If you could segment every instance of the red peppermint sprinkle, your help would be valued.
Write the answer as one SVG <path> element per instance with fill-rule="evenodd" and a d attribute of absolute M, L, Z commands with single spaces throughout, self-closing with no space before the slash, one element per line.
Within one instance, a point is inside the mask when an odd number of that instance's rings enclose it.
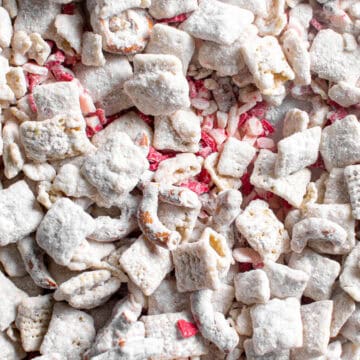
<path fill-rule="evenodd" d="M 273 125 L 268 121 L 266 119 L 262 119 L 261 122 L 264 130 L 267 136 L 268 135 L 274 133 L 275 129 Z"/>
<path fill-rule="evenodd" d="M 205 183 L 194 180 L 188 180 L 186 181 L 181 183 L 180 185 L 181 187 L 185 187 L 191 190 L 197 194 L 200 195 L 204 193 L 206 193 L 210 191 L 210 187 L 206 184 Z"/>
<path fill-rule="evenodd" d="M 29 92 L 32 92 L 35 86 L 39 85 L 43 79 L 44 77 L 41 75 L 29 73 L 27 75 L 29 90 Z"/>
<path fill-rule="evenodd" d="M 177 321 L 177 327 L 179 330 L 183 338 L 188 338 L 196 335 L 198 332 L 199 331 L 197 327 L 194 323 L 186 321 L 186 320 L 181 319 Z"/>
<path fill-rule="evenodd" d="M 201 140 L 204 144 L 212 149 L 212 152 L 216 152 L 217 150 L 217 146 L 216 142 L 213 137 L 210 136 L 207 132 L 203 131 L 201 133 Z"/>
<path fill-rule="evenodd" d="M 168 23 L 181 22 L 185 21 L 188 17 L 188 15 L 187 13 L 183 13 L 170 18 L 167 18 L 158 20 L 158 22 L 163 23 Z"/>
<path fill-rule="evenodd" d="M 323 26 L 317 19 L 313 18 L 310 20 L 310 24 L 318 31 L 322 30 L 323 28 Z"/>
<path fill-rule="evenodd" d="M 238 127 L 239 129 L 244 126 L 247 121 L 250 117 L 250 115 L 246 112 L 242 114 L 241 114 L 239 118 Z"/>
<path fill-rule="evenodd" d="M 315 163 L 309 166 L 312 168 L 314 168 L 325 169 L 325 165 L 323 160 L 320 154 L 319 156 Z"/>
<path fill-rule="evenodd" d="M 245 272 L 253 270 L 253 264 L 251 263 L 239 263 L 238 268 L 239 268 L 239 272 Z"/>
<path fill-rule="evenodd" d="M 28 99 L 29 105 L 31 109 L 33 112 L 37 112 L 37 108 L 36 104 L 34 100 L 33 94 L 31 93 L 29 94 L 28 95 Z"/>
<path fill-rule="evenodd" d="M 242 185 L 241 189 L 243 194 L 247 196 L 248 195 L 250 194 L 253 189 L 253 185 L 250 182 L 250 174 L 247 172 L 241 177 Z"/>
<path fill-rule="evenodd" d="M 72 81 L 74 78 L 70 73 L 66 72 L 64 67 L 63 66 L 59 64 L 55 64 L 55 65 L 51 67 L 51 71 L 57 81 Z"/>
<path fill-rule="evenodd" d="M 347 116 L 348 114 L 347 110 L 341 107 L 335 110 L 330 113 L 331 114 L 328 120 L 331 124 L 335 122 L 336 120 L 340 120 Z"/>
<path fill-rule="evenodd" d="M 262 262 L 254 264 L 253 263 L 253 268 L 256 269 L 260 269 L 264 267 L 264 263 Z"/>
<path fill-rule="evenodd" d="M 98 108 L 97 108 L 94 114 L 95 115 L 98 117 L 101 124 L 104 125 L 107 123 L 107 118 L 106 118 L 104 109 Z"/>
<path fill-rule="evenodd" d="M 256 104 L 253 108 L 248 111 L 248 113 L 250 116 L 254 116 L 260 118 L 264 118 L 266 114 L 267 109 L 267 105 L 265 101 L 264 101 Z"/>
<path fill-rule="evenodd" d="M 211 182 L 211 177 L 209 173 L 206 169 L 203 168 L 200 173 L 196 177 L 198 181 L 203 183 L 208 184 Z"/>
<path fill-rule="evenodd" d="M 165 155 L 155 150 L 155 148 L 151 147 L 150 147 L 148 156 L 147 157 L 148 160 L 150 164 L 150 170 L 153 171 L 157 170 L 158 166 L 159 166 L 160 162 L 168 158 L 169 158 L 173 156 L 168 154 L 166 155 Z"/>
<path fill-rule="evenodd" d="M 75 9 L 76 7 L 74 3 L 70 3 L 68 4 L 64 4 L 62 7 L 62 14 L 70 15 L 74 15 Z"/>

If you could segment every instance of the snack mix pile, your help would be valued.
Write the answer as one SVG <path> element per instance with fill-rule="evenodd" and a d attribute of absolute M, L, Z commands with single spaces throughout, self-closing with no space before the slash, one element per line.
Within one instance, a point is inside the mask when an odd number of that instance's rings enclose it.
<path fill-rule="evenodd" d="M 0 152 L 2 156 L 0 181 L 0 360 L 360 360 L 360 343 L 360 205 L 360 0 L 0 0 Z"/>

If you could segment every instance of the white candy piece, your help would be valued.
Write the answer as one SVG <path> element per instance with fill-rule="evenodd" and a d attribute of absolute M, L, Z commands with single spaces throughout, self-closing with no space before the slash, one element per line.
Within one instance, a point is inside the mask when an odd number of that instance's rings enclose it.
<path fill-rule="evenodd" d="M 348 107 L 356 104 L 360 102 L 360 88 L 353 85 L 349 83 L 342 81 L 339 82 L 339 83 L 332 86 L 329 90 L 328 94 L 330 98 L 331 99 L 337 103 L 344 107 Z"/>
<path fill-rule="evenodd" d="M 21 140 L 25 149 L 27 157 L 38 162 L 44 162 L 48 160 L 58 160 L 83 154 L 89 152 L 93 147 L 86 136 L 85 129 L 85 123 L 83 119 L 78 117 L 74 117 L 67 115 L 58 115 L 50 119 L 41 121 L 27 121 L 21 124 L 20 129 Z"/>
<path fill-rule="evenodd" d="M 186 74 L 187 70 L 195 49 L 195 43 L 193 38 L 188 34 L 184 31 L 182 31 L 173 27 L 161 24 L 156 24 L 153 28 L 150 39 L 145 51 L 146 53 L 155 54 L 165 54 L 177 56 L 181 60 L 184 74 Z"/>
<path fill-rule="evenodd" d="M 236 295 L 236 299 L 242 303 L 249 305 L 260 303 L 266 303 L 270 298 L 270 291 L 269 280 L 265 272 L 260 269 L 249 271 L 237 274 L 234 279 L 235 289 Z"/>
<path fill-rule="evenodd" d="M 352 208 L 352 214 L 355 219 L 360 219 L 360 200 L 358 195 L 360 188 L 360 165 L 349 165 L 344 170 L 344 177 L 346 182 L 349 195 Z"/>
<path fill-rule="evenodd" d="M 34 195 L 25 181 L 18 181 L 6 189 L 0 191 L 0 246 L 4 246 L 10 243 L 14 243 L 33 232 L 34 232 L 40 223 L 43 217 L 43 212 L 40 206 L 36 201 Z"/>
<path fill-rule="evenodd" d="M 321 135 L 321 127 L 314 127 L 294 134 L 279 141 L 277 145 L 278 153 L 275 168 L 275 175 L 278 177 L 284 177 L 300 170 L 316 162 L 318 157 Z"/>
<path fill-rule="evenodd" d="M 215 0 L 207 0 L 205 1 L 200 1 L 199 8 L 193 12 L 189 18 L 181 25 L 181 28 L 195 37 L 204 40 L 212 41 L 220 44 L 229 45 L 233 43 L 241 34 L 246 27 L 255 19 L 251 12 L 232 5 L 225 4 Z"/>
<path fill-rule="evenodd" d="M 49 294 L 44 296 L 32 297 L 23 300 L 19 305 L 16 320 L 16 325 L 20 332 L 22 345 L 25 351 L 29 352 L 34 351 L 38 351 L 49 326 L 52 312 L 53 304 L 52 296 Z"/>
<path fill-rule="evenodd" d="M 157 182 L 169 185 L 178 184 L 200 173 L 201 169 L 202 162 L 202 158 L 197 158 L 194 154 L 190 153 L 183 153 L 175 156 L 175 157 L 164 160 L 160 163 L 158 168 L 155 173 L 154 180 Z"/>
<path fill-rule="evenodd" d="M 39 226 L 36 233 L 36 241 L 59 265 L 68 265 L 76 248 L 82 243 L 86 236 L 90 235 L 94 230 L 94 220 L 82 208 L 66 198 L 62 198 L 55 202 L 42 221 Z"/>
<path fill-rule="evenodd" d="M 295 29 L 288 29 L 282 37 L 283 47 L 284 52 L 295 74 L 294 83 L 298 85 L 308 85 L 311 83 L 310 62 L 310 55 L 307 49 L 307 43 L 301 39 L 298 33 Z"/>
<path fill-rule="evenodd" d="M 104 66 L 106 61 L 102 51 L 102 39 L 100 35 L 90 32 L 83 32 L 82 43 L 81 60 L 82 64 L 89 66 Z"/>
<path fill-rule="evenodd" d="M 69 360 L 81 360 L 84 353 L 90 346 L 95 337 L 95 332 L 94 323 L 92 317 L 83 311 L 76 310 L 63 303 L 56 303 L 53 312 L 49 327 L 40 348 L 40 353 L 44 355 L 54 353 L 59 353 Z"/>
<path fill-rule="evenodd" d="M 344 41 L 342 35 L 331 29 L 325 29 L 319 31 L 313 41 L 310 49 L 311 65 L 311 71 L 317 74 L 321 78 L 337 83 L 341 81 L 345 81 L 351 84 L 355 84 L 360 75 L 360 48 L 358 47 L 353 51 L 346 51 Z"/>
<path fill-rule="evenodd" d="M 343 266 L 342 272 L 340 276 L 340 285 L 343 290 L 347 293 L 356 301 L 360 301 L 360 278 L 358 274 L 359 270 L 360 258 L 360 245 L 358 244 L 351 252 L 346 259 Z"/>
<path fill-rule="evenodd" d="M 253 327 L 253 335 L 252 340 L 255 353 L 259 355 L 263 355 L 269 352 L 276 352 L 302 346 L 303 342 L 303 331 L 300 310 L 300 304 L 298 299 L 292 298 L 288 298 L 284 300 L 276 299 L 271 300 L 266 304 L 262 304 L 256 305 L 251 308 L 251 316 Z"/>
<path fill-rule="evenodd" d="M 183 74 L 181 61 L 175 55 L 143 54 L 139 54 L 134 57 L 134 77 L 124 83 L 124 87 L 125 91 L 132 100 L 139 110 L 146 114 L 157 115 L 167 115 L 182 108 L 186 108 L 190 106 L 189 95 L 189 86 Z"/>
<path fill-rule="evenodd" d="M 278 95 L 283 93 L 285 83 L 289 80 L 293 80 L 295 76 L 294 73 L 286 61 L 283 53 L 277 39 L 272 36 L 266 36 L 262 38 L 257 37 L 245 43 L 242 49 L 242 54 L 245 62 L 254 78 L 256 86 L 257 86 L 263 95 Z"/>
<path fill-rule="evenodd" d="M 326 188 L 324 196 L 324 201 L 323 199 L 324 204 L 346 204 L 350 203 L 350 200 L 347 186 L 344 175 L 344 168 L 332 168 L 327 179 L 325 181 Z"/>
<path fill-rule="evenodd" d="M 310 275 L 303 271 L 293 269 L 288 266 L 284 265 L 271 261 L 266 261 L 262 270 L 265 272 L 269 280 L 270 289 L 270 293 L 271 297 L 276 297 L 282 299 L 290 297 L 302 298 L 301 297 L 306 287 Z"/>
<path fill-rule="evenodd" d="M 120 265 L 135 285 L 139 287 L 143 293 L 147 296 L 151 295 L 158 287 L 167 274 L 173 269 L 170 251 L 161 247 L 153 245 L 153 244 L 143 237 L 139 237 L 127 250 L 124 251 L 119 260 Z"/>
<path fill-rule="evenodd" d="M 333 310 L 331 324 L 330 332 L 330 336 L 333 337 L 337 336 L 345 323 L 351 315 L 355 310 L 356 306 L 354 300 L 346 293 L 342 289 L 337 287 L 334 292 L 331 299 L 333 302 Z"/>
<path fill-rule="evenodd" d="M 301 254 L 292 253 L 289 262 L 289 267 L 306 272 L 310 277 L 305 288 L 304 295 L 318 301 L 330 299 L 332 291 L 332 289 L 336 279 L 340 272 L 340 267 L 339 263 L 318 254 L 311 250 L 306 248 Z"/>
<path fill-rule="evenodd" d="M 173 258 L 178 291 L 182 292 L 199 290 L 208 288 L 214 290 L 218 289 L 221 283 L 220 280 L 227 272 L 230 266 L 231 258 L 231 253 L 224 237 L 214 231 L 210 228 L 205 228 L 199 240 L 193 243 L 182 244 L 173 251 Z"/>
<path fill-rule="evenodd" d="M 17 308 L 23 299 L 25 299 L 28 297 L 26 293 L 18 288 L 13 282 L 0 271 L 0 289 L 2 296 L 2 300 L 0 304 L 0 331 L 3 331 L 7 329 L 11 323 L 15 320 L 17 312 Z"/>
<path fill-rule="evenodd" d="M 143 316 L 140 320 L 144 323 L 146 337 L 163 339 L 164 342 L 161 354 L 162 355 L 153 357 L 154 360 L 168 360 L 176 358 L 186 358 L 190 356 L 200 356 L 207 353 L 207 347 L 204 338 L 199 334 L 191 337 L 185 338 L 180 337 L 177 325 L 178 320 L 193 321 L 192 316 L 187 312 L 179 312 L 177 313 L 169 313 L 158 315 Z"/>
<path fill-rule="evenodd" d="M 0 47 L 2 48 L 6 48 L 10 46 L 11 39 L 13 34 L 13 30 L 10 16 L 8 12 L 4 7 L 0 6 Z"/>
<path fill-rule="evenodd" d="M 252 248 L 258 252 L 263 259 L 276 261 L 282 253 L 289 251 L 289 236 L 283 225 L 276 217 L 265 201 L 259 200 L 253 200 L 238 217 L 236 220 L 236 226 L 238 230 L 246 239 Z"/>
<path fill-rule="evenodd" d="M 280 178 L 276 178 L 274 173 L 275 169 L 275 164 L 277 159 L 277 155 L 270 151 L 265 149 L 261 149 L 254 165 L 254 169 L 250 179 L 251 184 L 260 189 L 271 192 L 283 198 L 295 207 L 300 207 L 303 201 L 303 198 L 306 193 L 307 185 L 310 183 L 311 173 L 309 169 L 303 169 L 291 175 Z"/>
<path fill-rule="evenodd" d="M 303 345 L 300 349 L 293 350 L 295 356 L 295 360 L 300 359 L 308 359 L 317 356 L 325 355 L 330 337 L 330 329 L 331 317 L 333 309 L 333 301 L 325 300 L 311 303 L 311 304 L 301 306 L 301 315 L 303 327 Z"/>
<path fill-rule="evenodd" d="M 159 150 L 169 150 L 185 152 L 195 152 L 199 151 L 199 143 L 201 136 L 200 119 L 194 112 L 189 109 L 185 110 L 179 110 L 168 116 L 159 116 L 155 117 L 154 128 L 154 135 L 153 146 Z"/>
<path fill-rule="evenodd" d="M 301 253 L 306 246 L 308 246 L 320 253 L 335 254 L 347 254 L 351 249 L 349 242 L 347 241 L 348 235 L 345 229 L 336 223 L 332 221 L 321 218 L 309 217 L 295 224 L 292 230 L 291 249 L 297 253 Z"/>
<path fill-rule="evenodd" d="M 96 270 L 92 271 L 84 272 L 62 283 L 54 293 L 54 299 L 58 301 L 66 300 L 73 308 L 90 309 L 99 306 L 105 303 L 110 297 L 113 294 L 120 288 L 121 282 L 118 278 L 112 277 L 110 272 L 106 270 Z"/>
<path fill-rule="evenodd" d="M 195 0 L 184 0 L 180 1 L 174 0 L 152 0 L 149 9 L 149 14 L 156 19 L 164 19 L 171 18 L 178 15 L 196 10 L 198 7 L 198 2 Z"/>
<path fill-rule="evenodd" d="M 227 141 L 225 142 L 217 164 L 217 168 L 218 172 L 222 175 L 236 177 L 241 177 L 245 173 L 248 166 L 254 157 L 256 153 L 256 149 L 254 147 L 243 141 L 240 141 L 233 137 L 229 137 Z"/>
<path fill-rule="evenodd" d="M 98 191 L 106 200 L 115 194 L 124 195 L 134 189 L 142 174 L 148 168 L 148 162 L 143 153 L 133 142 L 127 134 L 123 133 L 118 133 L 108 137 L 106 142 L 99 147 L 95 153 L 86 157 L 81 169 L 82 173 L 85 177 Z"/>
<path fill-rule="evenodd" d="M 307 128 L 309 124 L 309 117 L 308 113 L 299 109 L 295 108 L 296 109 L 292 109 L 287 112 L 285 117 L 283 126 L 282 133 L 284 137 L 288 137 L 294 134 L 294 133 L 301 132 L 307 129 Z"/>
<path fill-rule="evenodd" d="M 76 116 L 81 117 L 81 112 L 79 98 L 79 90 L 75 82 L 57 82 L 37 86 L 34 88 L 33 95 L 37 110 L 37 120 L 44 120 L 49 119 L 57 115 L 65 116 L 66 115 Z"/>
<path fill-rule="evenodd" d="M 327 170 L 329 171 L 335 167 L 340 168 L 360 162 L 360 125 L 356 117 L 351 114 L 340 121 L 335 121 L 332 125 L 325 127 L 322 133 L 321 145 L 320 146 L 320 152 L 323 158 Z"/>

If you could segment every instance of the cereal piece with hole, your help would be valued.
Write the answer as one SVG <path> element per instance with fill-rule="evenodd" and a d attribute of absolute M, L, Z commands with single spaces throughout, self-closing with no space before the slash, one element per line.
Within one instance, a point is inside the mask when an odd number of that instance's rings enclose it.
<path fill-rule="evenodd" d="M 312 299 L 317 301 L 330 299 L 334 283 L 340 272 L 340 267 L 339 263 L 324 256 L 322 256 L 307 248 L 300 254 L 292 253 L 289 260 L 289 266 L 294 269 L 305 271 L 310 276 L 304 292 L 304 295 Z"/>
<path fill-rule="evenodd" d="M 356 301 L 360 301 L 360 266 L 359 268 L 360 260 L 360 245 L 358 244 L 351 252 L 347 257 L 344 263 L 341 275 L 340 276 L 340 285 L 343 290 L 347 293 Z"/>
<path fill-rule="evenodd" d="M 357 119 L 354 115 L 350 115 L 339 121 L 335 121 L 332 125 L 325 127 L 322 133 L 322 138 L 320 148 L 320 152 L 323 158 L 327 170 L 330 171 L 333 167 L 341 168 L 356 163 L 360 161 L 360 125 Z"/>
<path fill-rule="evenodd" d="M 346 204 L 350 203 L 349 193 L 348 192 L 347 186 L 344 175 L 344 168 L 332 168 L 329 174 L 328 178 L 325 182 L 326 188 L 324 196 L 324 204 Z"/>
<path fill-rule="evenodd" d="M 60 265 L 68 265 L 76 248 L 80 245 L 86 237 L 94 231 L 94 220 L 79 206 L 67 198 L 62 198 L 55 202 L 42 221 L 37 229 L 36 238 L 37 243 Z"/>
<path fill-rule="evenodd" d="M 259 304 L 252 307 L 250 312 L 253 326 L 253 335 L 252 340 L 255 353 L 259 355 L 263 355 L 269 352 L 276 352 L 302 346 L 303 342 L 303 331 L 300 308 L 300 303 L 298 299 L 294 298 L 288 298 L 283 300 L 277 299 L 270 300 L 267 304 Z"/>
<path fill-rule="evenodd" d="M 151 295 L 158 287 L 167 274 L 171 271 L 172 265 L 171 256 L 169 250 L 163 248 L 152 244 L 142 236 L 137 241 L 130 246 L 121 256 L 119 261 L 123 269 L 134 283 L 141 289 L 146 296 Z"/>
<path fill-rule="evenodd" d="M 200 118 L 190 109 L 179 110 L 168 116 L 159 116 L 155 117 L 154 130 L 154 136 L 153 145 L 158 150 L 168 150 L 192 153 L 199 151 L 199 142 L 201 137 Z"/>
<path fill-rule="evenodd" d="M 210 175 L 212 180 L 220 191 L 231 189 L 239 189 L 242 183 L 240 179 L 229 176 L 224 176 L 220 175 L 217 169 L 217 165 L 219 161 L 220 155 L 217 151 L 207 156 L 204 162 L 204 168 L 208 171 Z"/>
<path fill-rule="evenodd" d="M 270 293 L 271 297 L 275 297 L 283 299 L 290 297 L 294 297 L 300 299 L 306 287 L 307 283 L 309 279 L 309 275 L 305 272 L 300 270 L 293 269 L 288 266 L 271 261 L 266 261 L 264 266 L 262 270 L 265 272 L 269 280 L 270 288 Z"/>
<path fill-rule="evenodd" d="M 310 49 L 311 63 L 311 71 L 317 74 L 321 78 L 337 83 L 341 81 L 346 81 L 354 85 L 360 76 L 360 48 L 358 47 L 353 51 L 346 51 L 343 36 L 331 29 L 325 29 L 319 31 L 313 41 Z"/>
<path fill-rule="evenodd" d="M 195 43 L 193 38 L 188 34 L 184 31 L 182 31 L 173 27 L 162 24 L 156 24 L 153 29 L 151 35 L 149 42 L 146 48 L 146 53 L 155 54 L 167 54 L 177 56 L 181 60 L 184 74 L 188 73 L 187 72 L 188 66 L 193 55 L 195 48 Z"/>
<path fill-rule="evenodd" d="M 326 355 L 328 345 L 330 338 L 330 329 L 331 317 L 333 309 L 333 301 L 325 300 L 311 303 L 311 304 L 301 306 L 301 315 L 303 327 L 303 344 L 300 348 L 292 350 L 293 355 L 295 360 L 309 359 L 316 356 Z"/>
<path fill-rule="evenodd" d="M 355 219 L 360 220 L 360 200 L 358 195 L 360 188 L 360 165 L 349 165 L 344 170 L 344 175 L 345 181 L 347 185 L 348 193 L 350 198 L 350 202 L 352 207 L 352 214 Z"/>
<path fill-rule="evenodd" d="M 309 169 L 303 169 L 291 175 L 281 178 L 276 178 L 274 172 L 277 155 L 270 151 L 265 149 L 261 149 L 254 165 L 254 169 L 250 179 L 251 184 L 260 189 L 271 192 L 286 200 L 290 204 L 296 207 L 300 207 L 303 201 L 304 196 L 311 177 L 311 173 Z"/>
<path fill-rule="evenodd" d="M 243 344 L 247 360 L 289 360 L 290 358 L 290 351 L 288 350 L 284 350 L 266 353 L 265 355 L 259 355 L 255 352 L 253 342 L 254 341 L 250 339 L 246 339 Z"/>
<path fill-rule="evenodd" d="M 263 95 L 278 95 L 282 93 L 284 89 L 284 84 L 289 80 L 293 80 L 295 76 L 294 73 L 287 62 L 277 39 L 272 36 L 266 36 L 262 38 L 257 37 L 248 42 L 245 43 L 242 49 L 242 54 L 245 62 L 254 78 L 256 86 L 257 86 Z"/>
<path fill-rule="evenodd" d="M 298 33 L 295 29 L 288 29 L 282 36 L 282 47 L 289 63 L 293 70 L 295 74 L 294 84 L 303 86 L 311 84 L 310 61 L 310 55 L 307 49 L 307 42 L 303 41 Z"/>
<path fill-rule="evenodd" d="M 26 293 L 18 288 L 13 282 L 0 271 L 0 289 L 2 296 L 2 300 L 0 304 L 0 330 L 3 331 L 7 329 L 11 323 L 15 320 L 17 312 L 17 308 L 23 299 L 25 299 L 28 297 Z"/>
<path fill-rule="evenodd" d="M 48 295 L 27 298 L 21 301 L 18 307 L 18 311 L 16 319 L 16 325 L 20 332 L 22 346 L 26 352 L 38 351 L 49 326 L 52 312 L 53 304 L 52 294 L 46 294 Z"/>
<path fill-rule="evenodd" d="M 176 0 L 152 0 L 149 9 L 149 13 L 156 19 L 167 19 L 175 17 L 182 14 L 192 12 L 198 8 L 198 2 L 195 0 L 184 0 L 180 1 Z"/>
<path fill-rule="evenodd" d="M 287 112 L 284 119 L 284 122 L 282 131 L 283 137 L 288 137 L 294 134 L 295 133 L 304 131 L 308 128 L 309 122 L 309 116 L 307 112 L 296 108 L 295 108 L 288 111 Z"/>
<path fill-rule="evenodd" d="M 331 337 L 336 337 L 345 323 L 349 318 L 354 311 L 355 311 L 356 305 L 353 299 L 338 286 L 335 289 L 331 299 L 333 302 L 333 309 L 331 325 L 330 332 Z"/>
<path fill-rule="evenodd" d="M 348 233 L 344 228 L 335 222 L 323 218 L 309 217 L 295 224 L 292 230 L 291 249 L 297 253 L 301 253 L 306 246 L 311 248 L 320 253 L 333 254 L 347 254 L 351 249 L 351 245 L 348 240 Z"/>
<path fill-rule="evenodd" d="M 339 83 L 332 86 L 329 90 L 328 94 L 331 100 L 335 101 L 335 102 L 344 107 L 347 107 L 358 104 L 360 101 L 360 88 L 353 85 L 344 81 L 340 81 Z"/>
<path fill-rule="evenodd" d="M 236 220 L 236 226 L 238 230 L 246 239 L 250 245 L 252 247 L 258 252 L 263 259 L 276 261 L 282 253 L 289 251 L 289 236 L 282 223 L 278 220 L 273 212 L 269 207 L 268 203 L 262 200 L 254 200 L 246 207 L 242 214 L 239 215 Z"/>
<path fill-rule="evenodd" d="M 25 161 L 25 156 L 23 147 L 21 144 L 20 135 L 20 131 L 18 123 L 12 120 L 8 120 L 5 124 L 2 130 L 3 153 L 4 173 L 7 179 L 11 179 L 18 175 L 22 169 L 24 165 Z"/>
<path fill-rule="evenodd" d="M 160 163 L 158 168 L 155 173 L 154 180 L 160 183 L 171 185 L 180 183 L 200 173 L 202 164 L 202 157 L 197 157 L 191 153 L 184 153 L 174 156 L 176 157 L 170 158 L 165 160 Z"/>
<path fill-rule="evenodd" d="M 217 168 L 218 172 L 222 175 L 234 177 L 241 177 L 245 172 L 248 166 L 254 157 L 256 153 L 256 149 L 254 147 L 243 141 L 240 141 L 233 137 L 230 137 L 224 144 L 223 149 L 219 157 Z"/>
<path fill-rule="evenodd" d="M 36 285 L 42 288 L 48 289 L 52 290 L 57 288 L 57 285 L 55 281 L 52 277 L 47 268 L 44 261 L 44 251 L 38 246 L 33 237 L 27 236 L 17 242 L 17 247 L 23 261 L 25 265 L 26 270 L 29 274 Z"/>
<path fill-rule="evenodd" d="M 212 298 L 213 292 L 208 289 L 200 290 L 193 292 L 190 296 L 191 311 L 202 335 L 217 346 L 222 352 L 229 353 L 235 348 L 239 341 L 239 337 L 235 329 L 231 326 L 222 313 L 215 311 L 212 302 Z"/>
<path fill-rule="evenodd" d="M 16 244 L 8 244 L 10 245 L 0 247 L 0 262 L 6 274 L 11 277 L 21 277 L 27 274 L 23 261 L 18 250 L 17 249 Z"/>
<path fill-rule="evenodd" d="M 81 169 L 82 173 L 91 184 L 96 187 L 98 191 L 105 199 L 109 198 L 115 194 L 123 195 L 134 189 L 142 174 L 148 168 L 148 162 L 144 154 L 134 143 L 126 133 L 119 132 L 108 137 L 106 143 L 102 144 L 95 153 L 86 157 Z"/>
<path fill-rule="evenodd" d="M 63 115 L 61 116 L 69 115 L 81 117 L 81 112 L 79 98 L 79 90 L 75 82 L 58 82 L 54 83 L 50 83 L 36 86 L 33 92 L 34 101 L 37 109 L 37 120 L 45 120 L 53 117 L 57 115 Z"/>
<path fill-rule="evenodd" d="M 182 312 L 143 316 L 141 319 L 145 326 L 145 333 L 147 338 L 156 338 L 163 339 L 164 342 L 161 355 L 154 357 L 154 360 L 167 360 L 192 356 L 200 356 L 207 353 L 207 345 L 204 339 L 199 333 L 194 336 L 186 338 L 182 338 L 179 332 L 177 325 L 179 320 L 184 320 L 190 322 L 194 322 L 190 313 L 185 311 Z"/>
<path fill-rule="evenodd" d="M 278 177 L 284 177 L 294 173 L 316 162 L 318 156 L 321 137 L 321 128 L 317 126 L 294 134 L 279 141 L 277 145 L 278 150 L 277 159 L 275 165 L 275 175 Z"/>
<path fill-rule="evenodd" d="M 40 347 L 40 353 L 44 355 L 56 352 L 64 356 L 69 360 L 80 360 L 86 349 L 88 349 L 95 337 L 95 332 L 94 323 L 92 317 L 83 311 L 76 310 L 63 303 L 56 303 L 54 307 L 48 330 Z"/>
<path fill-rule="evenodd" d="M 43 212 L 40 206 L 36 201 L 34 195 L 25 181 L 22 180 L 17 182 L 5 189 L 0 191 L 0 246 L 4 246 L 10 243 L 14 243 L 33 232 L 34 232 L 40 223 L 43 217 Z"/>
<path fill-rule="evenodd" d="M 124 83 L 124 87 L 125 91 L 132 100 L 139 110 L 148 115 L 168 115 L 182 108 L 187 108 L 190 106 L 189 95 L 189 86 L 183 74 L 181 61 L 175 55 L 147 54 L 139 54 L 134 57 L 134 77 Z"/>
<path fill-rule="evenodd" d="M 67 301 L 72 307 L 80 309 L 91 309 L 105 303 L 120 287 L 121 281 L 115 277 L 112 277 L 110 271 L 106 270 L 97 270 L 91 271 L 84 272 L 62 283 L 54 293 L 54 299 L 58 301 Z"/>
<path fill-rule="evenodd" d="M 266 303 L 270 298 L 270 292 L 269 279 L 264 271 L 260 269 L 249 271 L 237 274 L 234 279 L 235 288 L 236 294 L 236 299 L 242 303 L 249 305 L 262 303 Z"/>
<path fill-rule="evenodd" d="M 104 66 L 106 61 L 104 55 L 102 51 L 102 37 L 98 34 L 91 32 L 83 32 L 82 42 L 81 61 L 83 65 L 90 66 Z"/>
<path fill-rule="evenodd" d="M 173 258 L 178 291 L 182 292 L 199 290 L 208 288 L 215 290 L 219 288 L 222 279 L 229 269 L 231 261 L 231 253 L 224 237 L 214 231 L 210 228 L 205 228 L 199 240 L 193 243 L 187 243 L 180 245 L 177 249 L 173 251 Z"/>
<path fill-rule="evenodd" d="M 47 120 L 39 121 L 27 121 L 21 124 L 20 129 L 20 135 L 22 143 L 25 149 L 26 154 L 29 159 L 39 162 L 44 162 L 48 160 L 59 160 L 84 154 L 90 152 L 93 148 L 85 133 L 85 122 L 81 117 L 68 115 L 58 115 Z"/>
<path fill-rule="evenodd" d="M 226 4 L 216 0 L 209 1 L 201 1 L 198 9 L 193 12 L 190 16 L 181 26 L 181 28 L 195 37 L 204 40 L 212 41 L 219 44 L 230 45 L 240 36 L 245 28 L 254 21 L 254 16 L 251 12 L 232 5 Z"/>
<path fill-rule="evenodd" d="M 359 344 L 360 342 L 360 307 L 357 303 L 356 307 L 355 311 L 354 311 L 341 329 L 340 332 L 341 335 L 346 338 L 350 341 L 355 344 Z"/>

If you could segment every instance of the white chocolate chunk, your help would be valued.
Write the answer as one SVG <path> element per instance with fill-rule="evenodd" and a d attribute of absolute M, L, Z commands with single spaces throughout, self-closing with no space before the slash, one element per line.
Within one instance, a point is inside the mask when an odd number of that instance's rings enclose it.
<path fill-rule="evenodd" d="M 276 178 L 274 172 L 277 155 L 270 151 L 263 148 L 260 152 L 254 165 L 254 169 L 250 179 L 251 184 L 263 190 L 272 192 L 277 195 L 283 198 L 295 207 L 300 207 L 301 204 L 311 177 L 311 172 L 307 169 L 303 169 L 291 175 L 280 178 Z"/>
<path fill-rule="evenodd" d="M 251 317 L 253 325 L 253 335 L 252 339 L 255 353 L 259 355 L 263 355 L 269 352 L 286 350 L 295 347 L 300 347 L 303 343 L 303 332 L 300 310 L 300 305 L 299 300 L 292 298 L 288 298 L 284 300 L 275 299 L 271 300 L 266 304 L 255 305 L 251 310 Z"/>
<path fill-rule="evenodd" d="M 340 272 L 340 267 L 339 263 L 318 254 L 311 250 L 306 248 L 301 254 L 292 253 L 289 262 L 289 267 L 306 272 L 310 277 L 304 292 L 304 295 L 318 301 L 330 299 L 332 289 L 336 279 Z"/>
<path fill-rule="evenodd" d="M 34 195 L 25 181 L 18 181 L 6 189 L 0 191 L 0 245 L 4 246 L 10 243 L 14 243 L 36 230 L 43 217 L 43 212 L 40 206 L 36 201 Z"/>
<path fill-rule="evenodd" d="M 236 226 L 238 230 L 246 239 L 249 243 L 260 255 L 264 259 L 272 260 L 276 261 L 282 253 L 289 251 L 289 236 L 283 225 L 276 217 L 265 201 L 259 200 L 253 200 L 246 208 L 242 214 L 240 214 L 236 220 Z"/>
<path fill-rule="evenodd" d="M 294 134 L 279 141 L 278 146 L 278 153 L 275 168 L 275 175 L 278 177 L 284 177 L 302 169 L 317 161 L 321 136 L 321 127 L 314 127 Z"/>
<path fill-rule="evenodd" d="M 86 236 L 91 234 L 94 230 L 94 220 L 80 207 L 67 198 L 62 198 L 55 202 L 55 203 L 47 213 L 37 230 L 36 237 L 37 242 L 55 261 L 61 265 L 66 265 L 69 263 L 76 248 L 78 246 L 82 243 Z"/>

